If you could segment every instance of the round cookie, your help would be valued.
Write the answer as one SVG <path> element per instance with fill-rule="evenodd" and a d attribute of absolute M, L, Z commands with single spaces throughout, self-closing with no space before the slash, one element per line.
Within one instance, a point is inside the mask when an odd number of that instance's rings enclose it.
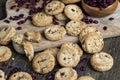
<path fill-rule="evenodd" d="M 49 40 L 55 41 L 63 39 L 66 34 L 66 32 L 65 28 L 59 25 L 51 25 L 47 27 L 44 32 L 46 38 Z"/>
<path fill-rule="evenodd" d="M 61 0 L 63 3 L 68 4 L 80 2 L 82 0 Z"/>
<path fill-rule="evenodd" d="M 65 43 L 61 46 L 61 49 L 59 51 L 57 55 L 57 58 L 60 65 L 64 67 L 74 67 L 77 66 L 77 64 L 79 63 L 80 60 L 80 58 L 82 54 L 82 50 L 80 50 L 80 48 L 78 49 L 78 47 L 76 47 L 76 44 L 72 44 L 72 43 Z M 80 52 L 81 51 L 81 52 Z"/>
<path fill-rule="evenodd" d="M 0 80 L 6 80 L 5 78 L 5 74 L 1 69 L 0 71 Z"/>
<path fill-rule="evenodd" d="M 57 71 L 55 75 L 55 80 L 76 80 L 78 75 L 77 74 L 77 73 L 74 69 L 70 68 L 69 68 L 65 67 L 67 68 L 62 68 Z"/>
<path fill-rule="evenodd" d="M 109 54 L 105 52 L 101 52 L 94 54 L 91 58 L 91 64 L 95 70 L 100 71 L 102 72 L 107 71 L 111 69 L 114 63 L 113 57 Z"/>
<path fill-rule="evenodd" d="M 35 72 L 43 74 L 45 74 L 53 70 L 53 69 L 55 65 L 55 59 L 53 55 L 48 52 L 42 52 L 40 53 L 39 53 L 34 57 L 32 65 Z"/>
<path fill-rule="evenodd" d="M 63 12 L 64 7 L 65 7 L 64 3 L 63 3 L 59 1 L 52 1 L 46 5 L 45 10 L 46 14 L 53 15 L 59 14 L 59 13 Z"/>
<path fill-rule="evenodd" d="M 7 45 L 12 39 L 12 38 L 16 33 L 16 32 L 15 28 L 11 27 L 5 27 L 4 29 L 3 27 L 1 31 L 0 29 L 0 44 L 5 45 Z"/>
<path fill-rule="evenodd" d="M 82 11 L 79 6 L 78 6 L 74 4 L 69 4 L 71 5 L 67 5 L 64 10 L 65 15 L 70 19 L 73 20 L 81 20 L 83 18 L 83 14 Z"/>
<path fill-rule="evenodd" d="M 13 74 L 9 77 L 9 79 L 7 80 L 33 80 L 31 76 L 31 75 L 26 72 L 17 72 Z"/>
<path fill-rule="evenodd" d="M 88 53 L 94 54 L 95 53 L 100 52 L 103 48 L 104 44 L 103 37 L 101 35 L 94 32 L 92 32 L 88 34 L 84 37 L 84 41 L 82 41 L 81 45 L 82 43 L 82 47 L 84 50 L 85 51 Z"/>
<path fill-rule="evenodd" d="M 41 12 L 34 14 L 32 18 L 32 23 L 36 26 L 40 27 L 44 27 L 50 25 L 53 21 L 53 17 L 44 13 L 45 12 Z"/>
<path fill-rule="evenodd" d="M 42 40 L 42 36 L 41 36 L 40 32 L 32 30 L 33 31 L 27 31 L 25 34 L 27 40 L 33 42 L 40 42 Z"/>
<path fill-rule="evenodd" d="M 4 62 L 9 60 L 11 58 L 12 54 L 11 50 L 7 47 L 5 46 L 0 46 L 0 62 Z"/>
<path fill-rule="evenodd" d="M 78 36 L 83 29 L 87 26 L 86 23 L 85 23 L 81 21 L 77 21 L 73 20 L 71 21 L 66 24 L 66 30 L 69 35 L 74 36 Z"/>
<path fill-rule="evenodd" d="M 94 32 L 98 34 L 101 34 L 97 27 L 93 26 L 89 26 L 85 28 L 81 31 L 81 32 L 79 36 L 80 43 L 81 42 L 82 42 L 85 36 L 86 35 L 90 33 L 90 32 Z"/>
<path fill-rule="evenodd" d="M 95 80 L 95 79 L 89 76 L 82 76 L 77 79 L 78 80 Z"/>
<path fill-rule="evenodd" d="M 60 13 L 55 15 L 54 15 L 56 19 L 62 21 L 66 21 L 68 19 L 64 13 Z"/>

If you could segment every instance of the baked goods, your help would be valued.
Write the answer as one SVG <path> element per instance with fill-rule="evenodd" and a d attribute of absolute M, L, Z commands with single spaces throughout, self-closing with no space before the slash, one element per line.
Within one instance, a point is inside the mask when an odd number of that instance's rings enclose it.
<path fill-rule="evenodd" d="M 64 3 L 63 3 L 59 1 L 52 1 L 46 5 L 45 10 L 46 14 L 53 15 L 59 14 L 59 13 L 63 12 L 64 7 L 65 7 Z"/>
<path fill-rule="evenodd" d="M 53 17 L 44 13 L 45 12 L 41 12 L 34 14 L 32 17 L 32 23 L 36 26 L 40 27 L 44 27 L 50 25 L 53 21 Z"/>
<path fill-rule="evenodd" d="M 40 42 L 42 38 L 41 34 L 40 33 L 40 32 L 32 30 L 31 31 L 27 31 L 25 34 L 25 36 L 28 41 L 35 42 Z"/>
<path fill-rule="evenodd" d="M 9 60 L 11 58 L 12 54 L 11 50 L 7 47 L 5 46 L 0 46 L 0 62 L 4 62 Z"/>
<path fill-rule="evenodd" d="M 6 80 L 5 75 L 5 74 L 1 69 L 0 71 L 0 80 Z"/>
<path fill-rule="evenodd" d="M 77 79 L 78 80 L 96 80 L 90 76 L 82 76 Z"/>
<path fill-rule="evenodd" d="M 91 32 L 94 32 L 98 34 L 101 34 L 97 27 L 95 26 L 88 26 L 82 30 L 79 36 L 80 43 L 81 42 L 82 42 L 85 36 Z"/>
<path fill-rule="evenodd" d="M 62 45 L 57 55 L 57 58 L 60 65 L 64 67 L 74 67 L 79 63 L 80 59 L 80 58 L 82 55 L 82 50 L 79 48 L 78 48 L 77 44 L 69 43 L 66 43 L 62 44 Z M 76 46 L 77 46 L 77 47 L 76 48 Z"/>
<path fill-rule="evenodd" d="M 66 30 L 69 35 L 74 36 L 78 36 L 83 29 L 87 26 L 86 23 L 85 23 L 81 21 L 77 21 L 73 20 L 71 21 L 66 24 Z"/>
<path fill-rule="evenodd" d="M 62 68 L 57 71 L 55 75 L 55 80 L 76 80 L 78 75 L 77 74 L 77 73 L 74 69 L 70 68 L 69 68 L 65 67 L 67 68 Z"/>
<path fill-rule="evenodd" d="M 81 42 L 82 46 L 82 47 L 84 50 L 85 51 L 88 53 L 94 54 L 95 53 L 100 52 L 103 48 L 104 44 L 103 37 L 99 34 L 94 33 L 96 32 L 92 32 L 90 33 L 85 36 L 83 41 Z"/>
<path fill-rule="evenodd" d="M 42 52 L 40 53 L 39 53 L 34 57 L 32 65 L 35 72 L 43 74 L 45 74 L 53 70 L 53 69 L 55 65 L 55 59 L 53 55 L 48 52 Z"/>
<path fill-rule="evenodd" d="M 17 44 L 21 45 L 24 38 L 24 35 L 22 34 L 16 34 L 12 39 L 13 42 Z"/>
<path fill-rule="evenodd" d="M 59 25 L 51 25 L 47 27 L 44 32 L 46 38 L 49 40 L 55 41 L 63 39 L 66 34 L 66 32 L 65 28 Z"/>
<path fill-rule="evenodd" d="M 33 80 L 30 74 L 26 72 L 17 72 L 13 74 L 9 77 L 9 79 L 7 80 Z"/>
<path fill-rule="evenodd" d="M 111 69 L 114 63 L 113 57 L 109 54 L 105 52 L 101 52 L 94 54 L 91 58 L 91 64 L 95 70 L 100 71 L 102 72 L 107 71 Z"/>
<path fill-rule="evenodd" d="M 5 27 L 1 29 L 0 32 L 0 44 L 2 45 L 6 45 L 10 42 L 12 38 L 16 33 L 16 32 L 15 28 L 11 27 Z"/>
<path fill-rule="evenodd" d="M 55 15 L 54 15 L 56 19 L 62 21 L 66 21 L 68 19 L 64 13 L 60 13 Z"/>
<path fill-rule="evenodd" d="M 26 41 L 23 41 L 22 45 L 25 53 L 29 60 L 29 61 L 33 61 L 32 60 L 34 56 L 34 51 L 33 46 L 30 42 Z"/>
<path fill-rule="evenodd" d="M 81 8 L 74 4 L 70 4 L 66 6 L 64 10 L 65 15 L 70 19 L 73 20 L 81 20 L 83 18 L 83 14 L 81 9 L 79 9 Z"/>
<path fill-rule="evenodd" d="M 68 4 L 80 2 L 82 0 L 61 0 L 63 3 Z"/>

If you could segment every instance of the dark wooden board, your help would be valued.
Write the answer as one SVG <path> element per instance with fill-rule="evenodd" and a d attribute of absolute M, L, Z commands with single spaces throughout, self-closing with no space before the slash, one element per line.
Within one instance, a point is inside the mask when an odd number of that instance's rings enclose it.
<path fill-rule="evenodd" d="M 79 76 L 84 75 L 89 75 L 93 77 L 97 80 L 120 80 L 120 62 L 119 64 L 120 60 L 120 37 L 114 37 L 116 38 L 111 38 L 103 40 L 105 41 L 105 45 L 103 51 L 109 52 L 113 57 L 114 58 L 114 62 L 115 62 L 113 67 L 110 71 L 102 73 L 100 72 L 98 72 L 94 70 L 93 69 L 90 65 L 89 58 L 91 57 L 91 55 L 84 53 L 84 56 L 83 54 L 82 59 L 85 58 L 89 59 L 86 62 L 80 62 L 77 67 L 77 68 L 81 68 L 79 67 L 84 66 L 85 68 L 85 70 L 83 71 L 79 70 Z M 0 69 L 3 69 L 5 71 L 6 75 L 8 75 L 9 76 L 11 72 L 15 72 L 17 70 L 30 72 L 31 73 L 35 76 L 36 76 L 37 79 L 34 80 L 46 80 L 46 76 L 48 75 L 41 75 L 34 72 L 31 66 L 31 62 L 29 62 L 25 56 L 25 55 L 18 54 L 17 51 L 16 53 L 12 46 L 12 44 L 7 45 L 10 47 L 13 53 L 12 57 L 9 61 L 2 63 L 0 63 Z M 5 17 L 5 9 L 4 11 L 5 7 L 4 9 L 5 0 L 0 0 L 0 19 L 1 19 Z M 61 66 L 57 65 L 54 70 L 55 71 L 59 69 L 60 67 Z M 13 57 L 16 60 L 12 60 Z M 54 73 L 52 72 L 48 74 Z"/>

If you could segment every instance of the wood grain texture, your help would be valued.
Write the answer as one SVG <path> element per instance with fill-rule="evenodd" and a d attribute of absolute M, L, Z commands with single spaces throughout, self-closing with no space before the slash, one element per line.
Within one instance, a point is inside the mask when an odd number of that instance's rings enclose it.
<path fill-rule="evenodd" d="M 93 25 L 98 27 L 102 34 L 104 38 L 119 36 L 120 34 L 120 21 L 119 23 L 120 19 L 120 3 L 117 9 L 114 13 L 114 14 L 111 15 L 103 18 L 96 18 L 90 17 L 93 19 L 98 21 L 100 23 L 96 24 L 90 24 L 88 25 Z M 62 43 L 67 42 L 79 42 L 78 37 L 74 37 L 67 35 L 64 38 L 64 39 L 57 41 L 53 41 L 47 40 L 43 35 L 43 38 L 41 42 L 37 43 L 32 43 L 34 48 L 35 52 L 43 50 L 48 48 L 55 47 L 59 47 Z M 12 21 L 8 24 L 2 21 L 6 20 L 4 19 L 0 21 L 0 28 L 4 27 L 5 26 L 12 26 L 16 28 L 16 27 L 21 26 L 22 28 L 22 30 L 18 30 L 17 33 L 24 33 L 29 30 L 36 30 L 41 32 L 42 34 L 43 32 L 45 28 L 46 27 L 40 28 L 35 26 L 31 24 L 31 21 L 27 21 L 27 22 L 21 25 L 18 25 L 17 22 L 19 21 Z M 7 15 L 6 19 L 7 19 L 11 16 L 15 16 L 20 14 L 24 14 L 24 18 L 22 19 L 25 19 L 28 15 L 29 9 L 23 8 L 20 9 L 19 12 L 16 12 L 16 8 L 12 9 L 9 8 L 12 6 L 14 6 L 12 5 L 16 3 L 12 0 L 7 0 L 6 7 L 6 11 Z M 16 44 L 13 43 L 13 45 L 16 51 L 20 53 L 24 53 L 23 49 Z M 41 6 L 41 5 L 43 1 L 41 0 L 40 1 L 36 6 Z M 109 21 L 110 16 L 111 17 L 112 17 L 116 18 L 112 21 Z M 109 28 L 105 31 L 103 29 L 103 27 L 106 26 Z"/>
<path fill-rule="evenodd" d="M 116 38 L 112 38 L 104 39 L 105 43 L 105 45 L 103 51 L 109 52 L 113 57 L 114 59 L 114 65 L 112 69 L 110 71 L 102 73 L 100 72 L 94 71 L 92 67 L 91 68 L 89 60 L 83 63 L 83 62 L 78 64 L 77 68 L 78 67 L 79 69 L 82 65 L 83 66 L 85 67 L 85 71 L 80 71 L 78 72 L 79 76 L 84 75 L 89 75 L 93 77 L 97 80 L 120 80 L 120 63 L 119 65 L 120 59 L 120 37 L 114 37 Z M 12 68 L 14 68 L 18 69 L 18 68 L 22 69 L 19 71 L 26 71 L 31 73 L 38 78 L 35 80 L 46 80 L 46 76 L 48 75 L 41 75 L 34 72 L 31 66 L 31 62 L 29 62 L 25 56 L 25 55 L 18 54 L 13 48 L 12 43 L 8 45 L 11 49 L 13 53 L 12 57 L 10 60 L 4 63 L 0 63 L 0 69 L 3 69 L 7 75 L 11 74 L 9 73 L 16 70 Z M 2 14 L 3 15 L 6 13 L 3 11 L 1 11 L 1 9 L 4 9 L 4 6 L 0 6 L 0 18 L 2 18 Z M 91 55 L 84 53 L 84 56 L 83 54 L 82 58 L 86 58 L 86 56 L 88 60 L 91 56 Z M 52 73 L 60 68 L 60 67 L 61 66 L 57 65 Z M 16 60 L 12 60 L 12 58 L 16 58 L 14 59 Z M 14 67 L 11 67 L 12 66 Z"/>

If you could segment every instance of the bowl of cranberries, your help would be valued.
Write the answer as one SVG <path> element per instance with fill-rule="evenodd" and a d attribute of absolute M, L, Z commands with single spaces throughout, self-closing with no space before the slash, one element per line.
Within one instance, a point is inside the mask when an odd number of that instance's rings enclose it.
<path fill-rule="evenodd" d="M 113 13 L 116 9 L 118 5 L 118 2 L 120 1 L 116 0 L 81 0 L 82 2 L 82 6 L 85 12 L 89 15 L 95 17 L 104 17 Z"/>

